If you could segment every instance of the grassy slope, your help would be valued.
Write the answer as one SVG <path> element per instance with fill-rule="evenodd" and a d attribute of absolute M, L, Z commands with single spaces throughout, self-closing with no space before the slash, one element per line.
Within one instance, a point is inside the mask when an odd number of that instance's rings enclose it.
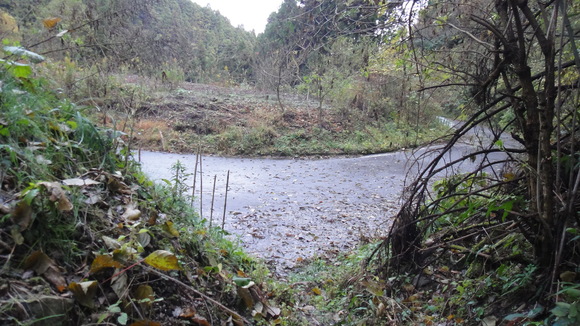
<path fill-rule="evenodd" d="M 271 306 L 258 285 L 249 287 L 253 292 L 242 298 L 236 289 L 251 280 L 259 284 L 268 272 L 224 237 L 220 229 L 208 229 L 184 199 L 176 194 L 181 186 L 178 179 L 170 189 L 157 186 L 148 181 L 135 164 L 122 156 L 124 145 L 114 130 L 99 129 L 84 117 L 80 108 L 45 88 L 46 81 L 26 77 L 15 80 L 11 71 L 1 70 L 0 75 L 1 94 L 0 111 L 0 200 L 2 217 L 0 221 L 0 323 L 4 325 L 17 324 L 59 323 L 75 325 L 94 323 L 130 324 L 142 320 L 163 324 L 197 323 L 201 325 L 222 320 L 251 318 L 250 311 L 259 302 L 263 308 L 258 313 L 270 319 L 280 313 L 276 308 L 265 310 Z"/>
<path fill-rule="evenodd" d="M 393 121 L 374 122 L 359 111 L 343 112 L 325 105 L 320 116 L 316 101 L 308 100 L 302 95 L 284 94 L 284 112 L 280 109 L 274 95 L 259 91 L 249 87 L 227 87 L 186 83 L 169 85 L 133 76 L 115 80 L 119 88 L 127 90 L 125 94 L 118 94 L 118 99 L 101 106 L 114 108 L 97 114 L 97 121 L 106 121 L 110 127 L 114 122 L 124 131 L 134 136 L 135 142 L 132 147 L 145 149 L 178 152 L 194 152 L 201 145 L 205 152 L 224 155 L 247 155 L 296 156 L 319 155 L 347 155 L 379 153 L 423 144 L 442 135 L 445 127 L 434 122 L 429 126 L 423 126 L 415 132 L 416 128 Z"/>

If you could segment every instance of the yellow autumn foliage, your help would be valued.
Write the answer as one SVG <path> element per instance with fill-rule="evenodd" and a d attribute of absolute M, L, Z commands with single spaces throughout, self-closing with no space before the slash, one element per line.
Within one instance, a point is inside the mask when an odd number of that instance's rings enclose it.
<path fill-rule="evenodd" d="M 16 19 L 8 13 L 0 9 L 0 39 L 8 39 L 12 41 L 21 41 L 21 37 Z"/>

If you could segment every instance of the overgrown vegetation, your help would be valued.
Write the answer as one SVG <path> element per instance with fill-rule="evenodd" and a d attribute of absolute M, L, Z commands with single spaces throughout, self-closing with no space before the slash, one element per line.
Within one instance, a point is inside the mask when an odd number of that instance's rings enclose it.
<path fill-rule="evenodd" d="M 38 57 L 33 53 L 7 48 L 9 52 L 0 69 L 0 124 L 1 154 L 0 195 L 2 215 L 0 222 L 1 285 L 0 298 L 0 319 L 2 324 L 110 324 L 153 325 L 191 323 L 201 325 L 215 324 L 218 320 L 247 325 L 252 316 L 270 319 L 278 316 L 280 311 L 269 304 L 259 285 L 267 275 L 267 270 L 244 254 L 238 246 L 225 239 L 225 233 L 219 228 L 208 228 L 192 209 L 187 199 L 175 193 L 182 190 L 178 177 L 170 187 L 155 185 L 147 179 L 132 160 L 127 160 L 127 146 L 119 130 L 98 128 L 84 117 L 83 109 L 49 89 L 50 81 L 32 77 L 32 66 L 22 62 Z"/>
<path fill-rule="evenodd" d="M 2 277 L 14 282 L 0 288 L 4 321 L 25 321 L 71 313 L 75 321 L 125 323 L 147 319 L 168 323 L 187 320 L 200 325 L 230 318 L 233 324 L 251 315 L 228 310 L 245 306 L 272 323 L 289 324 L 397 325 L 401 324 L 572 325 L 579 323 L 579 213 L 578 98 L 580 57 L 577 45 L 580 3 L 575 0 L 545 1 L 385 1 L 285 0 L 259 37 L 231 27 L 221 15 L 185 1 L 100 1 L 41 0 L 0 2 L 1 34 L 8 46 L 23 44 L 52 58 L 36 71 L 52 78 L 33 79 L 30 66 L 22 62 L 36 57 L 18 47 L 9 47 L 2 68 L 0 132 L 2 203 L 0 255 L 5 262 Z M 178 195 L 179 177 L 171 190 L 151 185 L 125 156 L 133 148 L 140 147 L 173 151 L 192 151 L 201 144 L 206 152 L 241 155 L 368 154 L 424 144 L 434 139 L 449 141 L 425 151 L 426 162 L 405 191 L 405 201 L 388 238 L 336 261 L 314 260 L 287 284 L 268 284 L 280 310 L 271 305 L 256 283 L 266 274 L 215 229 L 207 230 Z M 47 300 L 57 301 L 50 316 L 31 312 L 39 298 L 34 282 L 51 286 Z M 165 313 L 173 304 L 172 290 L 194 303 L 173 314 Z M 444 138 L 440 115 L 464 122 Z M 75 296 L 75 302 L 57 295 L 67 287 Z M 473 150 L 457 155 L 459 144 L 468 143 Z M 97 128 L 83 116 L 85 112 L 104 127 Z M 213 83 L 210 87 L 183 81 Z"/>
<path fill-rule="evenodd" d="M 372 31 L 380 28 L 370 16 L 377 14 L 373 8 L 359 9 L 363 2 L 347 4 L 331 1 L 320 6 L 306 2 L 301 8 L 293 1 L 286 1 L 279 11 L 271 16 L 265 32 L 259 36 L 231 27 L 225 18 L 208 8 L 202 8 L 188 1 L 107 1 L 97 4 L 90 1 L 45 0 L 0 3 L 0 7 L 7 11 L 5 26 L 18 25 L 2 36 L 16 35 L 10 39 L 49 57 L 53 61 L 45 65 L 45 72 L 56 80 L 67 96 L 82 104 L 97 107 L 105 127 L 111 115 L 118 121 L 132 120 L 143 125 L 135 135 L 143 148 L 192 152 L 201 142 L 205 151 L 224 154 L 269 155 L 367 154 L 420 145 L 442 132 L 436 117 L 446 112 L 413 95 L 409 87 L 415 78 L 408 67 L 399 63 L 392 69 L 385 70 L 384 60 L 377 53 L 382 42 Z M 242 93 L 253 98 L 224 98 L 209 95 L 214 89 L 185 81 L 231 87 L 231 93 Z M 342 31 L 335 31 L 329 21 L 317 27 L 312 24 L 309 17 L 320 16 L 330 20 L 335 12 L 349 12 L 354 11 L 339 19 Z M 365 25 L 355 24 L 352 19 L 364 19 Z M 153 122 L 155 128 L 147 128 Z"/>

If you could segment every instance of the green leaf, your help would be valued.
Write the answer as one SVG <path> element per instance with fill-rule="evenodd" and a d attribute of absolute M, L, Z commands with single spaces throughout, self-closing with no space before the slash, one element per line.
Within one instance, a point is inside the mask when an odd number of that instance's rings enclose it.
<path fill-rule="evenodd" d="M 552 314 L 556 316 L 557 317 L 566 317 L 568 314 L 570 310 L 570 304 L 562 302 L 557 302 L 556 305 L 556 307 L 551 310 Z"/>
<path fill-rule="evenodd" d="M 122 325 L 126 325 L 128 321 L 128 315 L 125 313 L 121 313 L 121 314 L 117 319 L 118 323 Z"/>
<path fill-rule="evenodd" d="M 571 288 L 569 289 L 565 289 L 564 292 L 567 295 L 574 298 L 580 298 L 580 290 L 575 288 Z"/>
<path fill-rule="evenodd" d="M 578 303 L 571 304 L 568 316 L 571 318 L 576 319 L 576 318 L 578 315 Z"/>
<path fill-rule="evenodd" d="M 112 313 L 121 313 L 121 309 L 116 303 L 115 305 L 109 306 L 107 310 Z"/>
<path fill-rule="evenodd" d="M 28 205 L 31 205 L 34 198 L 38 195 L 39 191 L 39 189 L 37 188 L 33 188 L 26 192 L 26 193 L 23 199 Z"/>
<path fill-rule="evenodd" d="M 2 136 L 9 137 L 10 135 L 10 130 L 8 128 L 4 127 L 0 127 L 0 136 Z"/>
<path fill-rule="evenodd" d="M 29 65 L 20 63 L 13 63 L 9 65 L 11 66 L 9 70 L 13 76 L 13 77 L 18 78 L 29 78 L 32 73 L 32 69 Z"/>
<path fill-rule="evenodd" d="M 234 276 L 232 280 L 238 286 L 242 287 L 246 286 L 250 283 L 251 279 L 250 278 L 246 278 L 242 277 Z"/>
<path fill-rule="evenodd" d="M 511 314 L 505 317 L 504 320 L 507 321 L 512 321 L 521 318 L 525 318 L 526 316 L 526 315 L 519 313 L 515 313 L 517 314 Z"/>
<path fill-rule="evenodd" d="M 78 126 L 77 122 L 70 120 L 66 122 L 69 127 L 74 130 L 75 128 L 76 130 Z"/>

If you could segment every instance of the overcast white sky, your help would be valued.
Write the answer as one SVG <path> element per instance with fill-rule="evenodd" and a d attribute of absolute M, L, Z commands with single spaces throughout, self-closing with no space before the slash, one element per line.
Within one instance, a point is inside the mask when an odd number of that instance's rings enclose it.
<path fill-rule="evenodd" d="M 209 4 L 209 5 L 213 10 L 217 10 L 224 16 L 228 18 L 234 27 L 238 27 L 239 25 L 243 25 L 245 29 L 249 31 L 254 30 L 258 34 L 263 32 L 268 18 L 271 13 L 277 11 L 283 0 L 191 0 L 203 7 Z"/>

